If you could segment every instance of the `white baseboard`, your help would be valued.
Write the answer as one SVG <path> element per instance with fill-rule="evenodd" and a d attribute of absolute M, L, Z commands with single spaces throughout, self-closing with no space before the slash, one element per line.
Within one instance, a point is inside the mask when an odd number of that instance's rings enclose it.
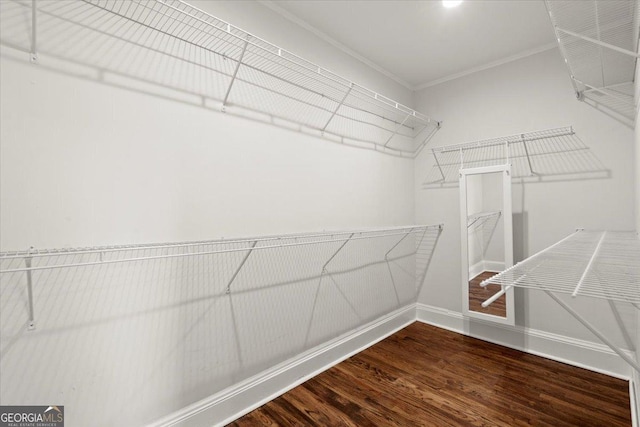
<path fill-rule="evenodd" d="M 637 418 L 638 375 L 614 352 L 604 345 L 523 327 L 504 325 L 466 318 L 459 313 L 423 304 L 411 304 L 333 340 L 323 344 L 281 364 L 171 414 L 155 422 L 150 426 L 159 427 L 178 426 L 183 427 L 224 425 L 249 412 L 351 356 L 367 348 L 417 320 L 421 322 L 511 348 L 630 381 L 630 391 L 633 425 L 638 427 Z"/>
<path fill-rule="evenodd" d="M 464 317 L 461 313 L 423 304 L 417 304 L 417 320 L 424 323 L 504 346 L 575 366 L 627 380 L 631 379 L 633 369 L 606 345 L 577 339 L 520 326 L 505 325 Z"/>
<path fill-rule="evenodd" d="M 487 271 L 490 272 L 499 272 L 504 270 L 504 262 L 493 261 L 487 260 L 482 260 L 470 267 L 469 274 L 470 280 L 474 278 L 480 274 Z"/>
<path fill-rule="evenodd" d="M 340 362 L 365 349 L 414 322 L 416 313 L 415 304 L 411 304 L 333 340 L 323 344 L 281 364 L 171 414 L 155 422 L 150 426 L 178 426 L 182 427 L 193 426 L 199 427 L 224 425 L 251 411 Z"/>
<path fill-rule="evenodd" d="M 483 261 L 484 267 L 484 271 L 495 272 L 500 272 L 504 270 L 505 270 L 505 264 L 504 262 L 485 260 Z"/>

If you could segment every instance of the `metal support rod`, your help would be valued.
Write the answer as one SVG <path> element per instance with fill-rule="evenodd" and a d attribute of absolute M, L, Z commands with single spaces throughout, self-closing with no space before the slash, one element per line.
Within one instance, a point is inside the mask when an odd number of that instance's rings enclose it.
<path fill-rule="evenodd" d="M 341 245 L 325 263 L 322 267 L 321 272 L 321 274 L 325 272 L 326 272 L 326 267 L 344 247 L 350 240 L 354 235 L 356 233 L 351 233 L 350 235 Z"/>
<path fill-rule="evenodd" d="M 32 17 L 31 15 L 32 21 L 31 36 L 30 59 L 31 62 L 37 62 L 37 11 L 36 0 L 32 0 L 32 5 L 31 9 Z"/>
<path fill-rule="evenodd" d="M 413 229 L 410 229 L 399 241 L 390 248 L 385 254 L 385 260 L 389 261 L 388 260 L 388 256 L 390 252 L 394 249 L 407 237 L 413 232 Z"/>
<path fill-rule="evenodd" d="M 607 233 L 605 230 L 602 235 L 584 271 L 573 292 L 571 297 L 576 297 L 580 289 L 583 284 L 585 279 L 591 268 L 591 267 L 599 252 L 603 241 Z"/>
<path fill-rule="evenodd" d="M 224 109 L 227 104 L 230 93 L 237 75 L 245 53 L 249 42 L 249 38 L 247 36 L 247 40 L 245 40 L 242 51 L 237 63 L 230 83 L 224 98 L 222 105 L 222 109 L 224 112 Z"/>
<path fill-rule="evenodd" d="M 413 155 L 414 159 L 422 150 L 433 136 L 440 129 L 440 125 L 438 122 L 438 125 L 432 129 L 419 145 L 415 151 L 414 151 Z"/>
<path fill-rule="evenodd" d="M 577 320 L 581 323 L 604 343 L 608 346 L 639 373 L 640 373 L 640 365 L 612 342 L 608 338 L 589 323 L 577 312 L 551 292 L 547 290 L 543 291 L 548 295 L 568 312 Z"/>
<path fill-rule="evenodd" d="M 488 299 L 481 304 L 482 307 L 485 308 L 487 307 L 498 299 L 502 296 L 513 287 L 512 285 L 508 285 L 508 286 L 503 287 L 500 291 L 496 292 L 493 296 Z"/>
<path fill-rule="evenodd" d="M 528 148 L 526 142 L 525 135 L 523 134 L 521 134 L 522 141 L 524 148 L 531 176 L 536 174 L 533 170 L 529 153 Z"/>
<path fill-rule="evenodd" d="M 436 151 L 432 151 L 433 154 L 435 159 L 436 165 L 437 165 L 439 170 L 442 177 L 442 181 L 445 181 L 446 179 L 438 158 L 435 152 Z"/>
<path fill-rule="evenodd" d="M 246 262 L 258 242 L 254 241 L 247 253 L 235 271 L 228 284 L 226 289 L 226 293 L 229 294 L 231 285 L 234 281 L 242 268 Z"/>
<path fill-rule="evenodd" d="M 352 90 L 354 86 L 352 82 L 348 89 L 339 103 L 323 127 L 321 131 L 324 132 L 330 123 L 337 113 L 340 108 L 343 104 L 348 96 Z"/>
<path fill-rule="evenodd" d="M 604 47 L 636 58 L 640 58 L 640 54 L 608 43 L 570 31 L 556 26 L 557 30 L 569 35 L 582 39 Z"/>
<path fill-rule="evenodd" d="M 29 316 L 28 321 L 28 330 L 35 330 L 35 319 L 33 298 L 32 279 L 32 271 L 30 270 L 31 266 L 32 259 L 29 255 L 24 259 L 25 265 L 28 270 L 26 270 L 27 285 L 28 303 Z M 33 246 L 29 250 L 29 254 L 33 250 Z"/>
<path fill-rule="evenodd" d="M 411 114 L 408 114 L 403 120 L 396 128 L 387 140 L 383 146 L 386 147 L 388 147 L 387 146 L 393 138 L 399 131 L 404 125 L 407 120 L 411 117 Z"/>

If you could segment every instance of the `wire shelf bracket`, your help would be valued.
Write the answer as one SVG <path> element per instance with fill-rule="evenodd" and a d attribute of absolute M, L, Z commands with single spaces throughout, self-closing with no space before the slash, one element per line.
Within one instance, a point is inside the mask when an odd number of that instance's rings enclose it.
<path fill-rule="evenodd" d="M 571 1 L 556 1 L 544 0 L 556 38 L 578 100 L 584 101 L 597 108 L 601 106 L 613 113 L 616 118 L 620 117 L 624 123 L 634 124 L 638 102 L 635 98 L 635 74 L 636 62 L 640 55 L 638 51 L 638 44 L 640 13 L 640 4 L 637 0 L 625 1 L 598 0 L 577 2 Z"/>
<path fill-rule="evenodd" d="M 575 174 L 608 174 L 609 172 L 577 135 L 572 126 L 567 126 L 476 141 L 432 148 L 431 151 L 434 161 L 431 169 L 423 182 L 423 186 L 457 185 L 461 169 L 511 164 L 512 177 L 541 180 L 546 177 L 563 176 Z"/>
<path fill-rule="evenodd" d="M 520 287 L 543 291 L 617 354 L 640 374 L 640 365 L 610 339 L 564 301 L 557 294 L 567 294 L 573 297 L 586 296 L 605 300 L 629 303 L 636 308 L 640 307 L 640 237 L 637 232 L 603 231 L 587 231 L 580 229 L 567 237 L 496 275 L 482 282 L 481 286 L 496 284 L 504 287 Z M 496 294 L 483 303 L 483 307 L 490 305 L 500 296 Z"/>

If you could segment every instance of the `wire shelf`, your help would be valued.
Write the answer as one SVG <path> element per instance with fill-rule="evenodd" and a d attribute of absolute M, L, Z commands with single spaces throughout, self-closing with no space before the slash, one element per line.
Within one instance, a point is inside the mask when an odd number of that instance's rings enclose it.
<path fill-rule="evenodd" d="M 267 116 L 266 121 L 282 120 L 299 126 L 313 134 L 348 144 L 352 141 L 384 153 L 413 157 L 420 151 L 439 127 L 439 122 L 416 111 L 320 67 L 180 0 L 67 0 L 51 2 L 36 2 L 37 52 L 95 67 L 99 74 L 109 72 L 202 98 L 194 101 L 231 113 Z M 2 1 L 3 44 L 33 50 L 30 34 L 24 27 L 30 13 L 32 2 L 23 0 Z"/>
<path fill-rule="evenodd" d="M 585 296 L 609 300 L 640 304 L 640 238 L 636 232 L 587 231 L 579 230 L 568 237 L 482 283 L 538 289 L 546 291 Z"/>
<path fill-rule="evenodd" d="M 633 96 L 638 43 L 638 20 L 640 16 L 638 1 L 608 1 L 545 1 L 554 28 L 561 52 L 567 64 L 572 81 L 579 98 L 597 107 L 602 106 L 616 113 L 631 122 L 635 119 L 636 106 Z"/>
<path fill-rule="evenodd" d="M 511 164 L 512 177 L 537 177 L 602 172 L 609 172 L 575 133 L 572 127 L 557 128 L 519 134 L 460 144 L 444 146 L 430 149 L 434 159 L 434 163 L 423 184 L 427 185 L 458 184 L 459 169 Z"/>

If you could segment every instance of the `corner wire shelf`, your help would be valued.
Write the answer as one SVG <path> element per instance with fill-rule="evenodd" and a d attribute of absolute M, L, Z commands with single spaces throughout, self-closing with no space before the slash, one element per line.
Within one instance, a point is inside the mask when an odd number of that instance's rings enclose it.
<path fill-rule="evenodd" d="M 569 236 L 498 274 L 482 282 L 481 286 L 496 284 L 502 286 L 501 293 L 513 287 L 529 288 L 543 291 L 566 310 L 640 373 L 640 365 L 555 294 L 568 294 L 573 297 L 584 296 L 613 301 L 631 303 L 635 308 L 640 309 L 640 236 L 635 232 L 591 231 L 578 230 Z M 494 301 L 493 297 L 485 302 L 489 304 Z"/>
<path fill-rule="evenodd" d="M 568 175 L 590 173 L 609 173 L 606 169 L 577 135 L 572 127 L 562 127 L 458 144 L 432 148 L 431 152 L 434 158 L 434 163 L 423 184 L 424 186 L 458 185 L 460 169 L 510 164 L 513 178 L 533 177 L 538 179 L 549 176 Z"/>
<path fill-rule="evenodd" d="M 602 107 L 620 116 L 627 122 L 631 124 L 635 121 L 637 102 L 634 98 L 636 61 L 639 56 L 638 45 L 640 10 L 638 1 L 611 1 L 554 1 L 544 0 L 554 29 L 561 53 L 565 60 L 577 98 L 584 101 L 597 108 Z"/>
<path fill-rule="evenodd" d="M 29 51 L 34 62 L 43 54 L 94 68 L 99 79 L 104 82 L 104 73 L 110 73 L 120 80 L 125 77 L 142 84 L 149 83 L 193 97 L 194 104 L 272 123 L 295 128 L 339 143 L 372 149 L 383 153 L 405 157 L 415 157 L 439 128 L 440 122 L 342 77 L 209 14 L 180 0 L 86 0 L 64 1 L 7 0 L 0 2 L 3 44 Z"/>
<path fill-rule="evenodd" d="M 319 273 L 321 280 L 324 275 L 332 275 L 326 268 L 345 247 L 350 242 L 375 239 L 382 241 L 385 251 L 379 262 L 389 262 L 395 259 L 393 252 L 411 236 L 415 236 L 415 250 L 407 255 L 416 255 L 416 267 L 428 268 L 433 250 L 443 228 L 443 224 L 361 230 L 295 234 L 235 239 L 229 239 L 168 243 L 72 248 L 64 249 L 32 249 L 0 253 L 0 278 L 15 277 L 10 275 L 26 275 L 25 281 L 28 300 L 28 330 L 35 330 L 34 289 L 36 279 L 35 274 L 39 273 L 38 282 L 46 282 L 51 270 L 83 268 L 93 266 L 102 266 L 125 263 L 135 263 L 159 260 L 211 256 L 236 253 L 235 266 L 225 289 L 227 294 L 231 293 L 234 282 L 253 253 L 260 251 L 271 251 L 284 248 L 307 248 L 320 245 L 331 254 L 323 265 Z M 423 281 L 426 270 L 417 275 Z M 431 245 L 430 249 L 424 250 L 423 243 Z M 416 291 L 422 288 L 419 283 Z M 227 261 L 225 267 L 230 268 Z"/>

